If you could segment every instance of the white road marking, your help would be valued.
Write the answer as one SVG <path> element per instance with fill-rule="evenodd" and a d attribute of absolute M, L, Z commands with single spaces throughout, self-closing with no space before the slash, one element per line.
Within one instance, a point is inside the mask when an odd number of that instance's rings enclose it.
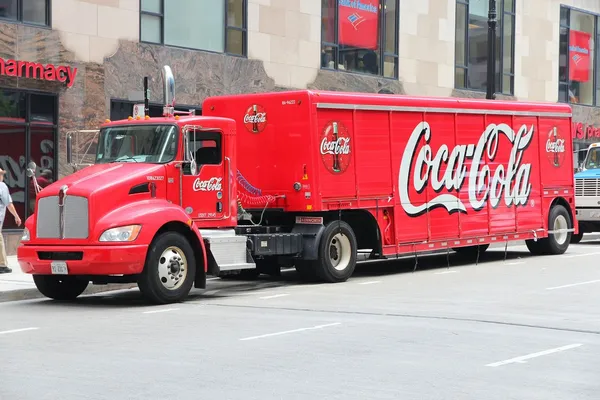
<path fill-rule="evenodd" d="M 506 264 L 508 265 L 520 265 L 526 263 L 523 261 L 519 261 L 517 262 L 510 262 Z"/>
<path fill-rule="evenodd" d="M 313 330 L 340 325 L 341 323 L 337 322 L 339 323 L 335 323 L 315 326 L 313 327 L 303 328 L 292 330 L 273 333 L 256 336 L 244 338 L 240 339 L 240 341 L 245 341 L 252 340 L 269 337 L 282 335 L 292 333 L 300 332 L 309 330 Z"/>
<path fill-rule="evenodd" d="M 208 278 L 205 280 L 210 281 L 218 280 L 222 279 L 218 277 L 214 277 L 212 278 Z"/>
<path fill-rule="evenodd" d="M 163 313 L 164 312 L 176 311 L 180 309 L 178 308 L 169 308 L 171 309 L 167 309 L 155 310 L 143 312 L 145 314 Z"/>
<path fill-rule="evenodd" d="M 17 333 L 26 331 L 37 330 L 40 328 L 36 327 L 29 327 L 31 328 L 16 329 L 14 330 L 0 331 L 0 335 L 7 334 Z"/>
<path fill-rule="evenodd" d="M 582 346 L 582 344 L 573 344 L 561 347 L 547 350 L 539 352 L 502 361 L 486 365 L 490 367 L 496 367 L 512 363 L 524 363 L 526 360 L 542 356 L 551 354 L 575 348 Z"/>
<path fill-rule="evenodd" d="M 282 297 L 289 296 L 289 294 L 275 294 L 277 295 L 272 295 L 268 296 L 260 297 L 260 299 L 269 299 Z"/>
<path fill-rule="evenodd" d="M 454 273 L 458 273 L 459 271 L 454 270 L 450 270 L 450 271 L 437 272 L 433 274 L 435 274 L 438 275 Z"/>
<path fill-rule="evenodd" d="M 357 284 L 362 285 L 368 285 L 381 283 L 381 281 L 368 281 L 366 282 L 360 282 Z"/>
<path fill-rule="evenodd" d="M 589 284 L 596 283 L 600 282 L 600 280 L 592 280 L 594 281 L 589 281 L 571 284 L 564 285 L 555 287 L 545 288 L 548 290 L 552 290 L 576 286 Z"/>
<path fill-rule="evenodd" d="M 579 257 L 596 255 L 600 255 L 600 252 L 590 252 L 588 253 L 584 253 L 570 254 L 560 256 L 563 258 L 572 258 Z"/>

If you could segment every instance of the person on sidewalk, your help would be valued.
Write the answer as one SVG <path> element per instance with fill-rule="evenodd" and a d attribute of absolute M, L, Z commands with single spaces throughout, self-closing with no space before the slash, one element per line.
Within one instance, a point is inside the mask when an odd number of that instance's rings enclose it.
<path fill-rule="evenodd" d="M 4 182 L 4 176 L 6 172 L 0 167 L 0 274 L 5 273 L 10 273 L 13 271 L 8 266 L 8 259 L 5 248 L 4 239 L 2 235 L 2 228 L 7 208 L 14 217 L 17 226 L 21 226 L 21 220 L 13 204 L 8 187 Z"/>

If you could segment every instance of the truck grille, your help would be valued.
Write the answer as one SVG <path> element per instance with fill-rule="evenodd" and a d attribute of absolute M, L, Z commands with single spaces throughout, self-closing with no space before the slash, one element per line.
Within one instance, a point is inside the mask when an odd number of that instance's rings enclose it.
<path fill-rule="evenodd" d="M 64 207 L 64 239 L 84 239 L 88 238 L 88 198 L 77 196 L 66 196 Z M 58 196 L 51 196 L 39 199 L 37 206 L 37 216 L 36 237 L 44 239 L 60 239 L 60 216 L 58 202 Z"/>
<path fill-rule="evenodd" d="M 595 178 L 581 179 L 575 179 L 575 196 L 582 197 L 593 197 L 600 196 L 600 179 Z"/>

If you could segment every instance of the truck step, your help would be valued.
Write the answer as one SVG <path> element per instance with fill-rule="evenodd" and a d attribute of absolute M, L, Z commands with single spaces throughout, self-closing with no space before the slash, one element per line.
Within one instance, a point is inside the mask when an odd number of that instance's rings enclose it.
<path fill-rule="evenodd" d="M 199 229 L 203 238 L 207 243 L 218 267 L 222 271 L 245 269 L 257 268 L 248 254 L 247 245 L 247 240 L 246 236 L 240 236 L 236 234 L 234 229 Z"/>

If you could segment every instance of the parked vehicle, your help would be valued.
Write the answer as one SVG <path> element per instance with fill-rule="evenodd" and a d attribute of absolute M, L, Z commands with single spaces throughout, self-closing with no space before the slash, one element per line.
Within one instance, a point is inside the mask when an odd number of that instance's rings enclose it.
<path fill-rule="evenodd" d="M 578 233 L 572 235 L 571 239 L 571 243 L 578 243 L 582 240 L 584 233 L 589 233 L 600 232 L 600 143 L 592 143 L 588 148 L 586 156 L 581 168 L 574 176 L 575 182 L 575 201 L 576 217 L 579 227 Z"/>
<path fill-rule="evenodd" d="M 468 254 L 483 252 L 491 243 L 524 240 L 532 254 L 561 254 L 567 250 L 572 233 L 578 233 L 574 217 L 574 185 L 571 140 L 571 110 L 570 105 L 333 92 L 305 90 L 212 97 L 203 102 L 203 115 L 174 115 L 174 81 L 169 66 L 163 69 L 166 105 L 163 118 L 146 117 L 107 122 L 100 127 L 96 164 L 63 178 L 38 193 L 36 213 L 28 219 L 17 257 L 23 271 L 32 274 L 37 287 L 47 298 L 72 299 L 80 295 L 89 283 L 137 282 L 142 293 L 156 304 L 183 301 L 192 287 L 205 288 L 207 275 L 220 276 L 233 273 L 277 273 L 281 265 L 294 265 L 302 276 L 327 282 L 344 282 L 352 276 L 359 251 L 366 251 L 371 260 L 446 249 Z"/>

